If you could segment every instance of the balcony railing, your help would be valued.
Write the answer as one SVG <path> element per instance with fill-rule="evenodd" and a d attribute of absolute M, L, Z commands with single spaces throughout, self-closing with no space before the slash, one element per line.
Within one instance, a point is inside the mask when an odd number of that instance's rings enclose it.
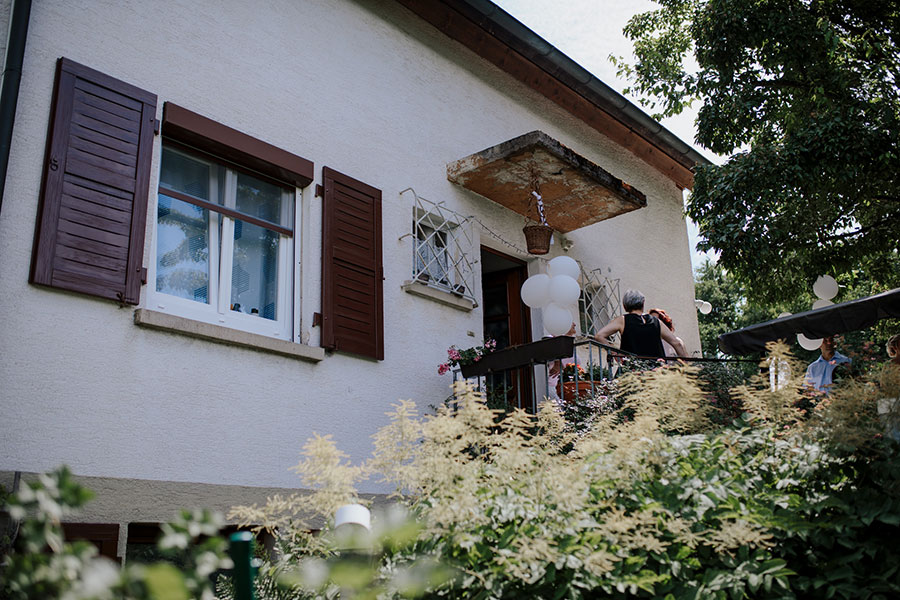
<path fill-rule="evenodd" d="M 554 363 L 559 361 L 557 372 L 561 372 L 565 364 L 575 364 L 573 383 L 574 394 L 594 394 L 599 391 L 599 381 L 616 378 L 624 370 L 616 359 L 620 358 L 636 361 L 641 368 L 650 368 L 669 362 L 705 363 L 714 362 L 749 362 L 745 360 L 690 357 L 677 357 L 661 358 L 641 356 L 600 343 L 592 338 L 575 338 L 567 336 L 559 336 L 530 343 L 509 347 L 484 356 L 479 362 L 452 370 L 454 381 L 461 378 L 472 380 L 481 391 L 488 392 L 500 386 L 502 390 L 511 392 L 507 402 L 535 413 L 539 403 L 546 398 L 569 398 L 564 381 L 560 384 L 558 393 L 551 377 L 551 369 Z M 591 377 L 586 379 L 579 375 L 578 365 Z M 599 374 L 600 379 L 593 378 L 593 374 Z"/>

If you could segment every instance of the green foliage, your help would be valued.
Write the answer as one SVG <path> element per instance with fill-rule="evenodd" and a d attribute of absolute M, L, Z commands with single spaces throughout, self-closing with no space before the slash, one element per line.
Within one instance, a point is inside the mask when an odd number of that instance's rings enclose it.
<path fill-rule="evenodd" d="M 899 251 L 896 224 L 900 219 L 900 182 L 895 175 L 900 169 L 900 91 L 900 10 L 894 0 L 849 1 L 845 0 L 748 2 L 744 0 L 657 0 L 660 9 L 633 17 L 624 32 L 634 43 L 636 64 L 619 64 L 620 72 L 634 83 L 629 91 L 641 95 L 664 116 L 676 114 L 692 103 L 698 104 L 697 143 L 719 154 L 731 155 L 724 165 L 699 165 L 687 211 L 702 233 L 698 249 L 719 251 L 721 263 L 743 283 L 754 298 L 787 299 L 809 279 L 823 273 L 838 274 L 860 269 L 896 288 L 900 281 L 886 264 Z"/>
<path fill-rule="evenodd" d="M 62 518 L 75 512 L 94 495 L 75 482 L 69 470 L 62 467 L 54 472 L 40 475 L 37 481 L 24 484 L 17 494 L 7 497 L 5 507 L 11 518 L 21 522 L 14 549 L 4 560 L 0 573 L 0 598 L 9 599 L 64 598 L 68 600 L 91 600 L 101 598 L 129 600 L 212 599 L 211 575 L 218 570 L 231 567 L 230 560 L 225 556 L 226 542 L 216 535 L 223 524 L 222 517 L 206 511 L 185 512 L 173 522 L 163 526 L 164 535 L 160 542 L 160 550 L 177 559 L 181 567 L 177 568 L 168 563 L 149 565 L 129 565 L 122 569 L 107 559 L 97 556 L 97 549 L 88 542 L 65 542 L 61 525 Z"/>
<path fill-rule="evenodd" d="M 395 483 L 416 522 L 400 544 L 377 544 L 365 561 L 334 551 L 327 524 L 322 536 L 297 535 L 298 528 L 284 527 L 278 533 L 288 550 L 263 578 L 282 583 L 274 598 L 336 597 L 342 587 L 352 596 L 381 597 L 512 598 L 829 598 L 894 597 L 900 594 L 900 547 L 896 543 L 900 519 L 900 446 L 883 438 L 884 422 L 875 414 L 876 398 L 900 396 L 900 376 L 844 383 L 803 420 L 792 405 L 803 395 L 798 378 L 773 391 L 764 377 L 753 378 L 733 392 L 749 411 L 731 427 L 717 428 L 710 421 L 701 380 L 694 369 L 675 367 L 633 373 L 619 380 L 630 415 L 601 414 L 581 436 L 573 435 L 550 402 L 535 417 L 513 410 L 501 421 L 469 387 L 457 385 L 458 407 L 419 420 L 410 401 L 398 404 L 390 425 L 376 436 L 376 453 L 368 467 Z M 397 573 L 418 563 L 447 565 L 457 576 L 400 591 L 391 583 Z M 278 519 L 277 511 L 287 505 L 275 503 L 268 512 L 253 508 L 236 510 L 253 520 Z M 285 575 L 309 572 L 311 563 L 316 587 Z M 777 347 L 772 358 L 778 364 L 795 362 Z M 344 579 L 340 565 L 354 566 L 354 579 Z M 315 507 L 319 492 L 331 497 L 324 488 L 305 498 Z"/>

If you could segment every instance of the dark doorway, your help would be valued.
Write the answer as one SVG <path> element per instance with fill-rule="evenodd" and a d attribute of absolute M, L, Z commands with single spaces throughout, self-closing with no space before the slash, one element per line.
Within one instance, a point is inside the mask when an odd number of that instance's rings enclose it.
<path fill-rule="evenodd" d="M 497 340 L 497 350 L 510 346 L 531 342 L 530 311 L 520 299 L 520 287 L 527 277 L 526 262 L 482 246 L 481 251 L 484 337 Z M 506 403 L 510 406 L 533 410 L 531 394 L 531 368 L 523 368 L 490 375 L 487 382 L 491 404 L 502 402 L 505 396 Z"/>

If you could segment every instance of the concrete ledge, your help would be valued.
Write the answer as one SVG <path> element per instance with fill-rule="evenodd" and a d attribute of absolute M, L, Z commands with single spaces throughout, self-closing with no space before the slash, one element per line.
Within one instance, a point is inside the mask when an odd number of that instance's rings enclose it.
<path fill-rule="evenodd" d="M 143 308 L 135 309 L 134 317 L 135 325 L 172 332 L 234 346 L 239 346 L 312 362 L 318 362 L 324 359 L 325 355 L 324 349 L 277 339 L 189 319 Z"/>
<path fill-rule="evenodd" d="M 421 282 L 415 281 L 406 281 L 400 288 L 408 293 L 435 301 L 458 310 L 469 312 L 473 310 L 477 305 L 473 300 L 431 287 Z"/>

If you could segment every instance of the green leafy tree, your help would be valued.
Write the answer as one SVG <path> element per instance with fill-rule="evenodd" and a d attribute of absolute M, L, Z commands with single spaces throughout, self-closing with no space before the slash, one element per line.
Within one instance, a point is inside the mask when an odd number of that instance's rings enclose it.
<path fill-rule="evenodd" d="M 696 101 L 698 108 L 696 143 L 716 153 L 731 156 L 723 165 L 699 165 L 687 211 L 701 230 L 700 250 L 718 250 L 721 264 L 743 283 L 751 296 L 771 300 L 789 299 L 809 278 L 822 273 L 841 274 L 856 268 L 882 280 L 891 274 L 884 258 L 898 249 L 900 214 L 900 80 L 900 4 L 893 0 L 656 0 L 661 8 L 632 17 L 624 32 L 634 43 L 636 63 L 620 64 L 620 73 L 632 81 L 631 93 L 638 94 L 663 117 L 677 114 Z"/>

